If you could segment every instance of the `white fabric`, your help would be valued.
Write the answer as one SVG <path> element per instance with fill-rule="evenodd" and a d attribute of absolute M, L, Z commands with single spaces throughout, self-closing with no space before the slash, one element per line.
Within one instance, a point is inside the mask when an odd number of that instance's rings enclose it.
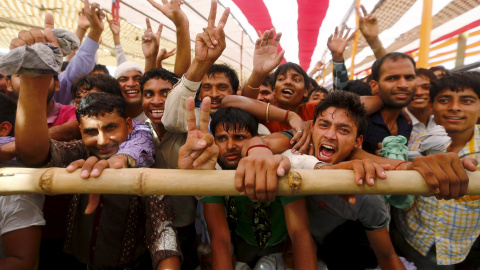
<path fill-rule="evenodd" d="M 409 112 L 408 108 L 405 108 L 405 110 L 409 116 L 412 122 L 412 135 L 416 134 L 420 134 L 425 132 L 428 130 L 433 128 L 437 125 L 434 119 L 434 116 L 432 115 L 429 116 L 429 120 L 426 127 L 423 123 L 422 123 L 410 112 Z"/>
<path fill-rule="evenodd" d="M 118 44 L 120 45 L 115 45 L 114 49 L 116 58 L 117 66 L 117 67 L 124 63 L 128 61 L 125 53 L 123 49 L 122 45 Z"/>
<path fill-rule="evenodd" d="M 139 122 L 145 123 L 145 122 L 148 118 L 145 114 L 145 113 L 143 110 L 142 113 L 137 116 L 131 119 Z"/>
<path fill-rule="evenodd" d="M 286 157 L 290 160 L 292 170 L 293 169 L 304 169 L 313 170 L 316 164 L 322 162 L 313 156 L 309 155 L 297 155 L 292 153 L 290 149 L 286 151 L 281 154 Z"/>
<path fill-rule="evenodd" d="M 145 72 L 143 68 L 138 64 L 134 62 L 130 62 L 128 61 L 119 65 L 115 71 L 114 78 L 117 79 L 125 73 L 125 72 L 133 70 L 138 71 L 143 75 Z"/>
<path fill-rule="evenodd" d="M 42 211 L 44 200 L 44 195 L 36 194 L 31 194 L 27 195 L 18 195 L 0 196 L 0 236 L 8 232 L 33 226 L 38 226 L 45 225 L 45 222 Z"/>

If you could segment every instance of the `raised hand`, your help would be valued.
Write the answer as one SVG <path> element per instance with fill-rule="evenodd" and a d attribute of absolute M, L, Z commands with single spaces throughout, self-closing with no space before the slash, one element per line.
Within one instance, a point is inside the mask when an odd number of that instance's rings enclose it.
<path fill-rule="evenodd" d="M 188 125 L 188 131 L 187 140 L 183 146 L 179 149 L 178 169 L 208 169 L 213 170 L 215 167 L 219 153 L 218 146 L 214 143 L 214 139 L 212 135 L 208 133 L 208 127 L 210 116 L 210 104 L 211 102 L 209 97 L 207 97 L 202 100 L 202 104 L 199 122 L 199 129 L 197 129 L 196 120 L 194 109 L 194 97 L 189 97 L 187 101 L 186 108 L 187 108 L 186 117 Z"/>
<path fill-rule="evenodd" d="M 78 12 L 78 27 L 84 29 L 86 31 L 89 27 L 90 29 L 90 23 L 85 15 L 84 10 L 82 10 Z"/>
<path fill-rule="evenodd" d="M 150 4 L 160 11 L 168 18 L 178 27 L 179 25 L 183 23 L 188 22 L 188 20 L 184 12 L 181 10 L 180 5 L 183 4 L 183 1 L 175 0 L 167 1 L 169 0 L 162 0 L 163 5 L 158 3 L 153 0 L 147 0 Z"/>
<path fill-rule="evenodd" d="M 330 51 L 332 55 L 332 59 L 337 62 L 340 62 L 344 60 L 343 55 L 344 52 L 347 45 L 350 40 L 354 37 L 355 33 L 352 33 L 352 35 L 348 36 L 350 32 L 351 29 L 348 29 L 346 33 L 344 35 L 345 25 L 343 25 L 339 33 L 338 28 L 336 26 L 334 34 L 330 36 L 327 42 L 327 46 Z"/>
<path fill-rule="evenodd" d="M 275 68 L 279 65 L 283 58 L 285 51 L 283 50 L 277 55 L 280 40 L 282 35 L 281 33 L 275 34 L 275 29 L 272 28 L 271 30 L 268 30 L 263 33 L 260 38 L 256 40 L 254 53 L 253 60 L 253 72 L 263 75 L 267 75 Z"/>
<path fill-rule="evenodd" d="M 44 32 L 38 28 L 32 28 L 28 31 L 26 30 L 22 30 L 18 33 L 18 37 L 11 40 L 10 46 L 10 50 L 19 47 L 26 45 L 30 46 L 36 43 L 41 43 L 45 44 L 45 42 L 49 42 L 58 47 L 59 46 L 58 42 L 56 38 L 51 31 L 54 27 L 54 19 L 51 13 L 45 13 L 45 27 Z"/>
<path fill-rule="evenodd" d="M 107 17 L 107 21 L 109 25 L 109 27 L 113 35 L 115 36 L 120 34 L 120 21 L 117 22 L 117 21 L 112 18 L 113 19 L 108 19 Z"/>
<path fill-rule="evenodd" d="M 378 37 L 379 32 L 378 27 L 378 22 L 376 18 L 373 14 L 369 14 L 363 5 L 359 5 L 361 6 L 356 8 L 356 12 L 359 18 L 359 28 L 361 32 L 367 40 L 369 39 Z M 360 7 L 362 11 L 363 13 L 363 17 L 360 11 Z"/>
<path fill-rule="evenodd" d="M 145 58 L 152 58 L 156 59 L 158 53 L 160 42 L 160 37 L 162 32 L 163 26 L 163 24 L 160 24 L 158 29 L 156 33 L 154 34 L 150 23 L 149 18 L 146 18 L 146 22 L 147 28 L 144 33 L 142 37 L 142 50 L 144 54 Z"/>
<path fill-rule="evenodd" d="M 208 25 L 203 33 L 197 34 L 195 42 L 195 59 L 200 62 L 212 63 L 213 64 L 218 58 L 226 47 L 224 28 L 230 12 L 230 8 L 226 8 L 217 26 L 215 26 L 215 22 L 217 9 L 217 4 L 216 0 L 211 0 L 211 7 L 208 19 Z"/>
<path fill-rule="evenodd" d="M 164 48 L 162 48 L 158 54 L 156 61 L 156 67 L 158 68 L 162 68 L 162 61 L 169 58 L 170 57 L 176 54 L 176 48 L 172 49 L 173 50 L 166 52 L 168 51 Z"/>
<path fill-rule="evenodd" d="M 84 3 L 84 13 L 86 17 L 90 24 L 91 29 L 88 36 L 93 40 L 96 42 L 99 42 L 102 33 L 104 29 L 104 24 L 103 19 L 105 18 L 105 14 L 104 13 L 101 9 L 98 3 L 89 4 L 89 0 L 85 0 Z"/>

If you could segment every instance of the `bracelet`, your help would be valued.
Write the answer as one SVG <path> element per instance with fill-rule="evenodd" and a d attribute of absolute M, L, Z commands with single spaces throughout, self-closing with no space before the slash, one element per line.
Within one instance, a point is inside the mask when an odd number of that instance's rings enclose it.
<path fill-rule="evenodd" d="M 268 124 L 269 120 L 269 109 L 270 103 L 267 103 L 266 110 L 266 121 Z"/>
<path fill-rule="evenodd" d="M 271 152 L 271 150 L 267 145 L 263 144 L 256 144 L 258 145 L 253 145 L 248 148 L 246 152 L 246 156 L 248 156 L 249 151 L 253 148 L 260 147 L 266 148 L 270 150 Z"/>
<path fill-rule="evenodd" d="M 316 170 L 318 170 L 324 167 L 325 166 L 330 166 L 334 165 L 330 163 L 320 162 L 318 163 L 314 166 L 315 171 Z"/>
<path fill-rule="evenodd" d="M 395 170 L 402 164 L 409 162 L 410 161 L 403 161 L 399 163 L 391 170 Z"/>
<path fill-rule="evenodd" d="M 288 122 L 288 115 L 290 111 L 291 110 L 287 110 L 284 121 L 284 123 L 287 123 L 288 124 L 287 120 Z"/>
<path fill-rule="evenodd" d="M 246 85 L 253 90 L 260 90 L 260 87 L 253 87 L 248 84 Z"/>

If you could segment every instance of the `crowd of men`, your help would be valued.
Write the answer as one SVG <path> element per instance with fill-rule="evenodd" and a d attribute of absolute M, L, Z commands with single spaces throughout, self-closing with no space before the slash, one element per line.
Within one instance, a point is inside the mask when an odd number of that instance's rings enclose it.
<path fill-rule="evenodd" d="M 356 11 L 360 18 L 360 29 L 377 59 L 372 66 L 370 75 L 361 80 L 349 80 L 342 54 L 351 38 L 345 28 L 337 28 L 327 42 L 333 61 L 333 89 L 326 90 L 310 77 L 322 68 L 320 62 L 309 75 L 299 65 L 289 62 L 280 65 L 284 52 L 276 53 L 282 36 L 273 29 L 266 30 L 255 43 L 253 71 L 246 82 L 240 82 L 236 72 L 229 66 L 215 63 L 226 47 L 224 28 L 230 14 L 227 7 L 216 24 L 217 2 L 212 0 L 207 27 L 195 37 L 195 56 L 191 59 L 189 22 L 178 1 L 147 1 L 175 24 L 177 39 L 177 51 L 158 50 L 161 30 L 153 31 L 148 20 L 142 43 L 146 66 L 128 61 L 122 48 L 118 21 L 107 20 L 114 38 L 117 63 L 115 74 L 111 76 L 105 66 L 95 63 L 95 56 L 105 26 L 103 13 L 98 5 L 85 0 L 84 9 L 80 12 L 76 34 L 59 32 L 50 14 L 46 13 L 44 29 L 25 29 L 12 39 L 9 53 L 0 60 L 0 157 L 0 167 L 64 167 L 69 174 L 79 169 L 81 178 L 97 178 L 106 167 L 121 170 L 144 167 L 164 169 L 235 170 L 235 187 L 242 196 L 143 196 L 110 194 L 34 195 L 0 196 L 1 269 L 358 269 L 480 269 L 480 196 L 468 195 L 468 171 L 477 171 L 480 152 L 480 74 L 476 72 L 450 72 L 441 68 L 419 69 L 409 54 L 385 51 L 378 37 L 378 21 L 362 7 Z M 278 180 L 291 169 L 327 170 L 353 170 L 356 185 L 372 185 L 387 178 L 387 170 L 415 170 L 421 173 L 433 196 L 330 195 L 276 196 Z M 54 57 L 47 66 L 31 59 L 46 52 L 63 53 L 67 42 L 71 50 L 62 65 Z M 176 53 L 174 71 L 162 69 L 162 61 Z M 400 140 L 398 159 L 388 156 L 391 141 Z M 171 182 L 182 182 L 180 172 Z M 23 62 L 22 66 L 14 67 L 13 62 Z M 317 181 L 326 181 L 319 172 Z"/>

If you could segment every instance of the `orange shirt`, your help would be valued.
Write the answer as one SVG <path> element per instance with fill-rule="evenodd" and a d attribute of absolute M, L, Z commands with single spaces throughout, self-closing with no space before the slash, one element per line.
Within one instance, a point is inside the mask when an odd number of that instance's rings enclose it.
<path fill-rule="evenodd" d="M 319 103 L 317 102 L 313 103 L 305 103 L 300 105 L 299 108 L 299 116 L 305 121 L 313 120 L 316 107 L 316 105 Z M 262 124 L 263 124 L 268 128 L 271 133 L 279 132 L 292 129 L 292 127 L 287 123 L 285 123 L 277 121 L 270 121 L 267 123 L 263 119 Z"/>

